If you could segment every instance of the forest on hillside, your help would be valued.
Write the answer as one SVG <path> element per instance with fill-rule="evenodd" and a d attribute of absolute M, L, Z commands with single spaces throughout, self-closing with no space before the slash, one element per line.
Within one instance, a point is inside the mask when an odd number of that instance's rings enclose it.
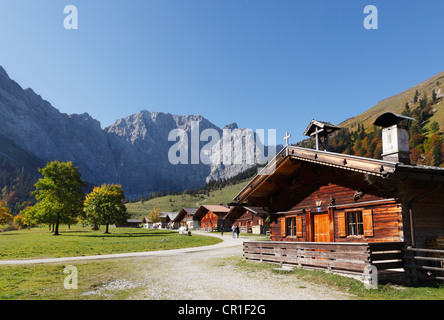
<path fill-rule="evenodd" d="M 11 164 L 10 162 L 4 160 L 0 162 L 0 200 L 7 204 L 11 214 L 15 216 L 17 214 L 23 209 L 36 203 L 36 199 L 32 192 L 34 189 L 34 185 L 37 181 L 39 177 L 37 172 L 31 172 L 23 167 L 18 167 Z"/>

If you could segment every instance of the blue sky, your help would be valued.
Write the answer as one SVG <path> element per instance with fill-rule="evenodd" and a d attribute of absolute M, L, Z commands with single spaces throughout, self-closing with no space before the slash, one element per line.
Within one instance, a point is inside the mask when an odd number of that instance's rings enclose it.
<path fill-rule="evenodd" d="M 167 112 L 180 115 L 199 114 L 221 127 L 232 122 L 251 129 L 277 129 L 278 144 L 287 130 L 293 136 L 290 143 L 303 139 L 302 133 L 311 119 L 339 123 L 368 109 L 381 100 L 401 92 L 444 70 L 443 0 L 370 1 L 352 0 L 135 0 L 119 1 L 101 0 L 0 0 L 0 64 L 23 88 L 30 87 L 62 112 L 70 114 L 87 112 L 105 127 L 117 120 L 142 110 Z M 65 15 L 62 11 L 67 4 L 78 7 L 79 30 L 66 30 L 63 25 Z M 363 25 L 365 5 L 375 5 L 378 9 L 379 30 L 366 30 Z"/>

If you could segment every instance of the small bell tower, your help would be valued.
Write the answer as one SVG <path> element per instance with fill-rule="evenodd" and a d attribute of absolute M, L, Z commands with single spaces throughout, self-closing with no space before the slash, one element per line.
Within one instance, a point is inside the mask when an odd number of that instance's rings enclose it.
<path fill-rule="evenodd" d="M 309 137 L 315 137 L 316 143 L 316 150 L 327 151 L 328 143 L 328 136 L 334 132 L 340 130 L 341 128 L 330 123 L 318 121 L 313 119 L 310 123 L 306 129 L 303 134 Z"/>

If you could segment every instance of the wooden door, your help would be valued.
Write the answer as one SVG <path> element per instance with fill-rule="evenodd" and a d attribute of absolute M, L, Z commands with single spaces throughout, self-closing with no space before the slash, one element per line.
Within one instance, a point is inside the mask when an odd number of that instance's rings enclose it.
<path fill-rule="evenodd" d="M 329 217 L 328 213 L 324 213 L 322 214 L 315 214 L 313 218 L 313 222 L 314 226 L 313 230 L 314 232 L 314 241 L 317 242 L 330 242 L 330 238 Z"/>

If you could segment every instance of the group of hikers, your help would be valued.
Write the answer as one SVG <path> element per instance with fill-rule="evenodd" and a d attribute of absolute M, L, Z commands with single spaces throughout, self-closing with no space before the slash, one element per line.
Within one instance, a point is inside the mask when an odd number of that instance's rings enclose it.
<path fill-rule="evenodd" d="M 240 230 L 239 226 L 235 226 L 233 225 L 231 229 L 232 229 L 232 237 L 235 238 L 239 238 Z M 221 236 L 223 236 L 224 230 L 224 226 L 221 226 Z"/>

